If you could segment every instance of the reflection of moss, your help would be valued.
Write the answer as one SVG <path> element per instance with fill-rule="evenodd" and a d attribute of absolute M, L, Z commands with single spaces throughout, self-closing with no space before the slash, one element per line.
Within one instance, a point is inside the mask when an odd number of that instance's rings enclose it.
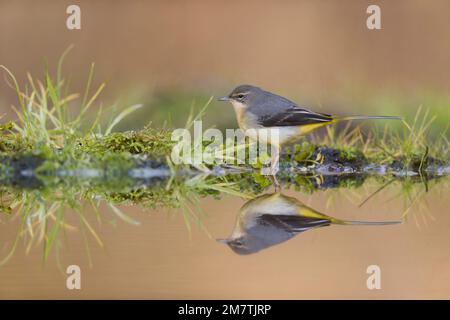
<path fill-rule="evenodd" d="M 167 192 L 164 188 L 154 188 L 150 189 L 144 188 L 135 188 L 137 189 L 132 189 L 126 192 L 106 192 L 102 195 L 106 201 L 116 204 L 138 204 L 144 207 L 153 208 L 175 208 L 181 205 L 176 197 L 174 193 Z"/>
<path fill-rule="evenodd" d="M 269 179 L 265 176 L 259 173 L 253 173 L 252 176 L 254 180 L 254 182 L 262 188 L 265 188 L 271 185 L 271 183 Z"/>
<path fill-rule="evenodd" d="M 313 192 L 316 188 L 316 186 L 313 181 L 314 181 L 314 177 L 302 176 L 298 175 L 300 176 L 295 177 L 294 182 L 294 190 L 309 194 L 313 193 Z"/>
<path fill-rule="evenodd" d="M 19 197 L 18 191 L 16 191 L 10 188 L 6 187 L 0 187 L 0 213 L 11 214 L 12 210 L 12 205 L 16 202 Z"/>

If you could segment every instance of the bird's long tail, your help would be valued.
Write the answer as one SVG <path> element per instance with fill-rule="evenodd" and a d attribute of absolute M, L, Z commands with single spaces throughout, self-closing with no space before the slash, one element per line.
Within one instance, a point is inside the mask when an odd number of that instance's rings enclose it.
<path fill-rule="evenodd" d="M 373 226 L 388 225 L 401 224 L 402 222 L 401 220 L 387 221 L 350 221 L 344 220 L 334 219 L 333 218 L 332 223 L 336 224 L 347 225 L 356 225 Z"/>
<path fill-rule="evenodd" d="M 381 119 L 388 120 L 400 120 L 403 118 L 396 116 L 370 116 L 356 115 L 354 116 L 348 116 L 338 117 L 334 118 L 334 121 L 341 121 L 360 120 Z"/>

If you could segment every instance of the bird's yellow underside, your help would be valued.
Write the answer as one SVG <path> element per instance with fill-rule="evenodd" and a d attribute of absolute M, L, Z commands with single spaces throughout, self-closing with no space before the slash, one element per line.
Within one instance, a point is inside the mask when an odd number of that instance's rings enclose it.
<path fill-rule="evenodd" d="M 306 125 L 298 126 L 299 134 L 301 135 L 305 135 L 321 127 L 331 124 L 335 122 L 333 119 L 332 121 Z"/>

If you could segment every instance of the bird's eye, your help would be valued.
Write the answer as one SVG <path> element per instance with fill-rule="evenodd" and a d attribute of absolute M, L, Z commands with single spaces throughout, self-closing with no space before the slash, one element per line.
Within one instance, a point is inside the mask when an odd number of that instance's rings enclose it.
<path fill-rule="evenodd" d="M 240 99 L 243 99 L 245 97 L 244 94 L 239 94 L 237 95 L 238 99 L 242 100 Z"/>

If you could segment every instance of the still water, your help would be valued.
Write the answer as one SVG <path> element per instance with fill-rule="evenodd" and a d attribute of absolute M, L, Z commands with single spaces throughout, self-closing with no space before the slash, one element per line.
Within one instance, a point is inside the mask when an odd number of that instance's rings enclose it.
<path fill-rule="evenodd" d="M 258 204 L 256 211 L 274 215 L 255 222 L 242 223 L 243 207 L 249 201 L 236 196 L 224 195 L 218 200 L 208 196 L 201 199 L 197 209 L 204 227 L 191 223 L 191 231 L 187 227 L 181 209 L 144 209 L 140 206 L 120 206 L 124 213 L 141 223 L 136 225 L 113 219 L 110 211 L 105 205 L 100 208 L 102 220 L 98 223 L 95 211 L 86 205 L 83 212 L 104 243 L 102 249 L 88 233 L 73 230 L 61 231 L 61 240 L 46 262 L 43 262 L 42 245 L 35 245 L 27 254 L 25 242 L 21 241 L 12 257 L 0 270 L 0 298 L 120 298 L 241 299 L 386 298 L 450 298 L 450 214 L 447 181 L 443 181 L 423 193 L 424 186 L 419 184 L 412 186 L 420 197 L 415 200 L 402 193 L 400 184 L 393 183 L 375 195 L 360 208 L 361 202 L 378 189 L 378 185 L 370 184 L 354 189 L 345 188 L 322 190 L 307 194 L 292 190 L 283 190 L 283 195 L 302 206 L 301 212 L 309 217 L 293 218 L 287 206 L 280 205 L 271 211 L 272 206 L 266 203 Z M 2 220 L 0 239 L 4 256 L 15 236 L 20 222 Z M 341 220 L 376 221 L 403 221 L 399 224 L 370 226 L 330 224 L 319 212 Z M 67 290 L 65 269 L 72 263 L 81 267 L 81 290 Z M 381 288 L 369 290 L 367 286 L 367 268 L 373 265 L 379 266 Z M 237 236 L 242 237 L 238 245 L 248 248 L 240 250 L 216 239 L 229 239 Z M 67 224 L 75 219 L 76 213 L 69 210 L 65 214 Z M 258 196 L 272 193 L 274 189 L 269 188 Z M 242 241 L 243 233 L 248 237 Z"/>

